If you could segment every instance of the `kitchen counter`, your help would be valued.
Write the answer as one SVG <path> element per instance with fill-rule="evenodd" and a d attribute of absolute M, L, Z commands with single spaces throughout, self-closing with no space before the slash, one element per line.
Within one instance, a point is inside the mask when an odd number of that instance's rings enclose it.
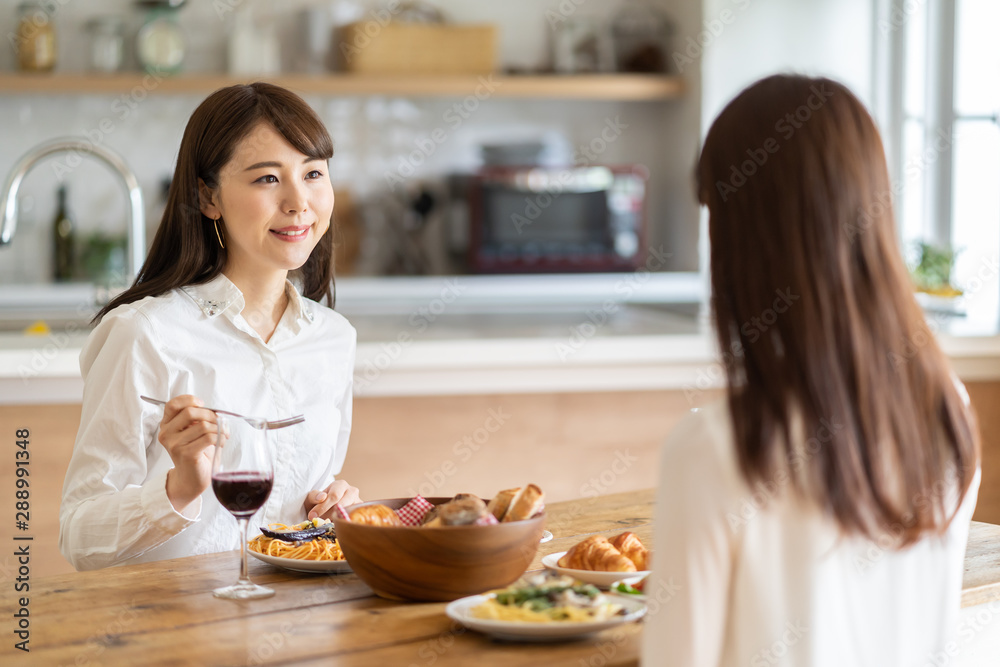
<path fill-rule="evenodd" d="M 543 281 L 534 276 L 345 280 L 338 287 L 338 309 L 357 327 L 359 343 L 355 371 L 356 396 L 398 396 L 599 391 L 673 390 L 696 391 L 722 387 L 723 377 L 715 342 L 697 299 L 700 294 L 699 277 L 691 274 L 641 281 L 641 273 L 616 276 L 552 276 Z M 0 333 L 0 404 L 79 403 L 83 392 L 77 360 L 88 329 L 71 321 L 47 336 L 27 336 L 14 332 Z M 971 381 L 1000 380 L 1000 336 L 994 325 L 931 313 L 929 320 L 960 379 Z M 903 357 L 910 349 L 901 344 Z"/>
<path fill-rule="evenodd" d="M 497 642 L 452 623 L 444 614 L 445 603 L 398 603 L 378 598 L 353 574 L 330 576 L 297 575 L 251 559 L 251 578 L 276 589 L 277 595 L 265 600 L 238 602 L 215 599 L 210 590 L 233 582 L 238 570 L 238 553 L 228 552 L 32 580 L 29 593 L 16 593 L 11 585 L 3 587 L 3 608 L 14 614 L 22 595 L 30 600 L 30 657 L 15 649 L 13 634 L 0 647 L 0 664 L 17 660 L 40 664 L 187 664 L 408 665 L 558 665 L 568 664 L 637 665 L 641 624 L 633 624 L 569 643 L 531 644 Z M 547 509 L 547 527 L 557 538 L 541 546 L 530 570 L 541 569 L 541 556 L 565 550 L 590 533 L 611 536 L 630 529 L 645 541 L 651 540 L 654 493 L 652 489 L 550 504 Z M 961 658 L 950 665 L 989 665 L 988 644 L 1000 630 L 981 618 L 1000 612 L 1000 526 L 973 523 L 970 534 L 963 593 L 963 623 L 978 623 L 979 630 L 961 647 Z"/>

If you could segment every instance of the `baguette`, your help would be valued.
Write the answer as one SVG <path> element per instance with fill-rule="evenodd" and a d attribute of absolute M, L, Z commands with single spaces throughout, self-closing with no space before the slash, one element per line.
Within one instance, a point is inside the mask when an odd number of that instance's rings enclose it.
<path fill-rule="evenodd" d="M 508 508 L 503 517 L 502 522 L 518 521 L 529 519 L 543 509 L 544 505 L 544 493 L 536 484 L 529 484 L 518 491 L 511 501 Z"/>
<path fill-rule="evenodd" d="M 502 521 L 510 505 L 511 501 L 514 497 L 522 488 L 517 486 L 516 488 L 500 491 L 489 503 L 487 508 L 494 516 L 498 521 Z"/>

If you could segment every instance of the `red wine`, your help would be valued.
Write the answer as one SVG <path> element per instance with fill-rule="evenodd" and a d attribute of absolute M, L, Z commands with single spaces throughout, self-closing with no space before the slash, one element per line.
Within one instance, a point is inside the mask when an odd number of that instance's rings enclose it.
<path fill-rule="evenodd" d="M 258 510 L 268 498 L 273 486 L 273 476 L 269 476 L 256 472 L 238 472 L 221 472 L 212 477 L 212 485 L 215 495 L 223 506 L 236 517 L 248 517 Z"/>

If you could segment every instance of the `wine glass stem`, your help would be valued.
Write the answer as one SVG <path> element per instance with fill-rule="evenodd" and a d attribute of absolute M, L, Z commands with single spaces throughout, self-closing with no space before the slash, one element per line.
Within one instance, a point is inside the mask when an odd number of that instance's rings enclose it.
<path fill-rule="evenodd" d="M 240 544 L 241 548 L 240 574 L 238 584 L 243 585 L 251 585 L 252 583 L 249 578 L 248 573 L 247 550 L 247 542 L 248 518 L 239 518 L 238 522 L 240 526 L 241 540 Z"/>

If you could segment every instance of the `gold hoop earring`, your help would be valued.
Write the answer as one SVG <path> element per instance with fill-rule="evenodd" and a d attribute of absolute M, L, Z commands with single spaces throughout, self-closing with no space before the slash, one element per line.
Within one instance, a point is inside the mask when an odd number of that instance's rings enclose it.
<path fill-rule="evenodd" d="M 221 218 L 221 216 L 213 220 L 214 225 L 216 234 L 221 248 L 226 248 L 221 237 L 220 231 L 219 229 L 218 222 Z"/>

